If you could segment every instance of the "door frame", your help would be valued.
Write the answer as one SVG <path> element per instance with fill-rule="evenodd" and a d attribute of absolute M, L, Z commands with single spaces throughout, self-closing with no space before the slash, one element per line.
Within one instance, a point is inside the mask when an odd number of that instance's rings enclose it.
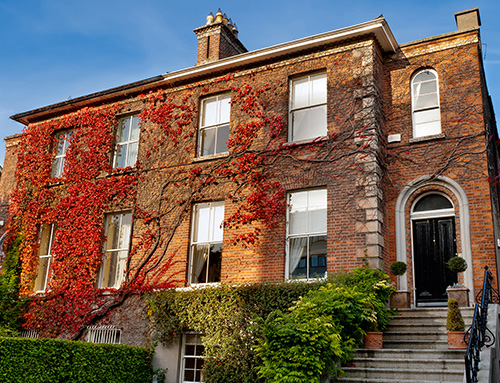
<path fill-rule="evenodd" d="M 454 206 L 453 201 L 446 194 L 439 191 L 430 190 L 419 195 L 412 203 L 410 210 L 410 219 L 412 262 L 412 271 L 414 287 L 413 288 L 413 293 L 414 303 L 417 308 L 417 301 L 416 280 L 417 276 L 416 272 L 415 249 L 416 244 L 413 230 L 414 226 L 414 221 L 423 220 L 432 220 L 442 218 L 453 218 L 453 222 L 455 226 L 454 234 L 455 248 L 457 248 L 457 227 L 456 229 L 457 221 L 455 215 L 455 207 L 435 210 L 430 210 L 415 212 L 414 209 L 416 205 L 421 199 L 433 194 L 441 195 L 445 198 Z M 429 306 L 442 306 L 442 303 L 433 303 L 421 304 L 420 307 Z"/>
<path fill-rule="evenodd" d="M 437 176 L 425 175 L 415 179 L 403 188 L 398 197 L 395 206 L 396 260 L 408 263 L 408 243 L 411 249 L 411 240 L 410 209 L 410 199 L 425 190 L 426 192 L 441 191 L 454 200 L 456 223 L 457 249 L 459 249 L 459 253 L 466 261 L 469 266 L 464 273 L 464 282 L 469 291 L 469 298 L 472 303 L 475 295 L 474 290 L 472 256 L 471 245 L 469 204 L 467 196 L 464 191 L 456 181 L 444 176 Z M 407 272 L 400 279 L 400 290 L 406 290 L 413 291 L 413 286 L 409 284 Z M 413 267 L 413 253 L 410 249 L 411 263 Z M 410 225 L 409 232 L 406 227 Z"/>

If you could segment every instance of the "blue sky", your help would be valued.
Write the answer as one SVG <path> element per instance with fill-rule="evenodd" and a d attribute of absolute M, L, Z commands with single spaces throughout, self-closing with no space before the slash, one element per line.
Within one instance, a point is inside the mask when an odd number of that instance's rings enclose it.
<path fill-rule="evenodd" d="M 0 136 L 5 137 L 22 131 L 23 125 L 9 119 L 11 115 L 102 90 L 192 66 L 196 60 L 197 41 L 192 29 L 204 25 L 208 12 L 215 13 L 219 7 L 237 24 L 240 39 L 249 51 L 371 20 L 383 13 L 399 44 L 456 30 L 454 12 L 478 7 L 482 21 L 481 34 L 485 58 L 485 67 L 489 90 L 497 112 L 500 116 L 500 0 L 471 1 L 453 0 L 391 1 L 355 0 L 347 1 L 319 0 L 315 1 L 279 0 L 270 1 L 206 0 L 177 1 L 165 0 L 0 0 Z M 0 165 L 4 160 L 5 143 L 0 141 Z"/>

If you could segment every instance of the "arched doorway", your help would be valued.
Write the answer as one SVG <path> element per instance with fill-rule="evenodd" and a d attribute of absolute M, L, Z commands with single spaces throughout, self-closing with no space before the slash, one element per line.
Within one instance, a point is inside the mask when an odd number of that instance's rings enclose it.
<path fill-rule="evenodd" d="M 457 282 L 457 275 L 446 267 L 446 262 L 452 257 L 457 255 L 455 224 L 455 210 L 453 204 L 444 194 L 432 192 L 423 195 L 414 201 L 411 211 L 413 255 L 413 260 L 415 284 L 415 297 L 417 306 L 437 306 L 446 305 L 447 299 L 446 288 Z"/>

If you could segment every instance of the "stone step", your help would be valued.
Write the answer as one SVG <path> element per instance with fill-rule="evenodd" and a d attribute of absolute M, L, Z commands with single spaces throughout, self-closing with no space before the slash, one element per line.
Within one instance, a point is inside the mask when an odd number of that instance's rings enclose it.
<path fill-rule="evenodd" d="M 384 340 L 383 346 L 384 348 L 399 349 L 435 349 L 444 350 L 448 348 L 447 340 L 443 340 L 413 339 L 396 339 L 394 340 L 390 339 L 388 340 Z"/>
<path fill-rule="evenodd" d="M 411 359 L 385 358 L 376 357 L 374 358 L 368 358 L 356 357 L 345 367 L 368 368 L 379 368 L 403 370 L 413 369 L 452 370 L 464 370 L 464 363 L 463 359 L 429 359 L 425 354 L 420 358 L 419 358 L 417 363 Z"/>
<path fill-rule="evenodd" d="M 405 379 L 438 381 L 447 382 L 458 382 L 462 380 L 464 373 L 463 369 L 459 370 L 426 369 L 407 369 L 401 370 L 390 368 L 360 368 L 342 367 L 346 377 L 353 378 L 360 378 L 369 379 L 373 378 L 382 379 L 399 379 L 400 382 L 404 382 Z"/>
<path fill-rule="evenodd" d="M 389 341 L 395 341 L 400 339 L 415 340 L 447 340 L 447 334 L 446 329 L 437 329 L 437 331 L 409 331 L 406 329 L 392 329 L 388 331 L 384 331 L 383 337 L 384 342 Z"/>
<path fill-rule="evenodd" d="M 381 349 L 358 349 L 356 353 L 356 358 L 378 358 L 389 359 L 389 358 L 402 360 L 403 359 L 417 360 L 426 359 L 444 359 L 448 360 L 453 359 L 457 359 L 463 361 L 466 351 L 464 350 L 448 350 L 450 349 L 442 350 L 433 349 L 422 351 L 424 350 L 410 349 L 394 349 L 385 348 Z"/>

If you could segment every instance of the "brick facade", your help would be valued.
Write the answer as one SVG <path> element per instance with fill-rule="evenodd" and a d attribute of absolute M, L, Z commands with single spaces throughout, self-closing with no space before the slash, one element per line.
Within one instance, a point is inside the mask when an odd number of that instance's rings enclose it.
<path fill-rule="evenodd" d="M 472 262 L 460 281 L 471 289 L 471 295 L 479 290 L 485 264 L 497 277 L 498 189 L 486 179 L 494 175 L 499 166 L 495 140 L 497 132 L 484 78 L 478 28 L 471 28 L 401 45 L 396 45 L 383 17 L 365 24 L 372 31 L 339 30 L 295 43 L 247 53 L 228 23 L 212 19 L 196 30 L 199 42 L 197 66 L 191 69 L 172 73 L 146 83 L 138 83 L 13 116 L 18 122 L 39 124 L 85 106 L 113 104 L 124 114 L 141 110 L 145 106 L 140 94 L 161 89 L 176 102 L 192 103 L 195 116 L 179 143 L 165 142 L 158 143 L 159 127 L 151 122 L 143 123 L 139 146 L 138 161 L 149 166 L 137 185 L 137 207 L 148 211 L 152 202 L 163 198 L 166 205 L 189 194 L 190 190 L 173 183 L 164 190 L 165 182 L 200 167 L 205 172 L 227 157 L 220 156 L 200 158 L 197 152 L 201 99 L 228 92 L 235 98 L 235 90 L 250 84 L 255 89 L 268 87 L 270 91 L 262 93 L 268 114 L 282 117 L 286 124 L 272 145 L 276 148 L 290 147 L 285 154 L 277 156 L 265 171 L 268 181 L 279 182 L 286 193 L 317 188 L 327 188 L 327 268 L 329 273 L 345 269 L 352 269 L 366 262 L 371 266 L 388 270 L 391 263 L 399 259 L 407 263 L 408 270 L 401 287 L 410 290 L 415 305 L 412 223 L 412 208 L 420 196 L 434 192 L 446 196 L 454 206 L 457 253 Z M 250 247 L 231 243 L 230 234 L 244 233 L 248 228 L 235 229 L 232 233 L 224 232 L 220 281 L 232 283 L 281 281 L 286 278 L 287 246 L 287 222 L 284 214 L 271 228 L 260 222 L 253 225 L 261 229 L 260 240 Z M 294 144 L 289 142 L 291 80 L 319 71 L 327 74 L 327 137 Z M 413 138 L 411 81 L 413 75 L 423 69 L 432 69 L 438 74 L 441 134 Z M 168 272 L 180 287 L 186 284 L 193 214 L 165 208 L 163 223 L 179 220 L 165 253 L 175 261 Z M 223 183 L 205 188 L 198 201 L 225 201 L 225 218 L 231 216 L 239 206 L 226 197 L 235 191 L 235 184 Z M 13 185 L 15 158 L 8 149 L 5 164 L 1 191 L 4 202 Z M 230 133 L 250 118 L 234 102 L 231 106 Z M 255 150 L 264 150 L 270 131 L 269 125 L 253 143 Z M 125 328 L 127 320 L 118 315 L 112 320 Z M 144 229 L 138 221 L 132 229 L 135 237 Z M 140 251 L 130 267 L 135 268 L 141 255 Z M 116 206 L 116 210 L 131 209 L 130 205 Z M 389 143 L 388 136 L 398 137 Z"/>

